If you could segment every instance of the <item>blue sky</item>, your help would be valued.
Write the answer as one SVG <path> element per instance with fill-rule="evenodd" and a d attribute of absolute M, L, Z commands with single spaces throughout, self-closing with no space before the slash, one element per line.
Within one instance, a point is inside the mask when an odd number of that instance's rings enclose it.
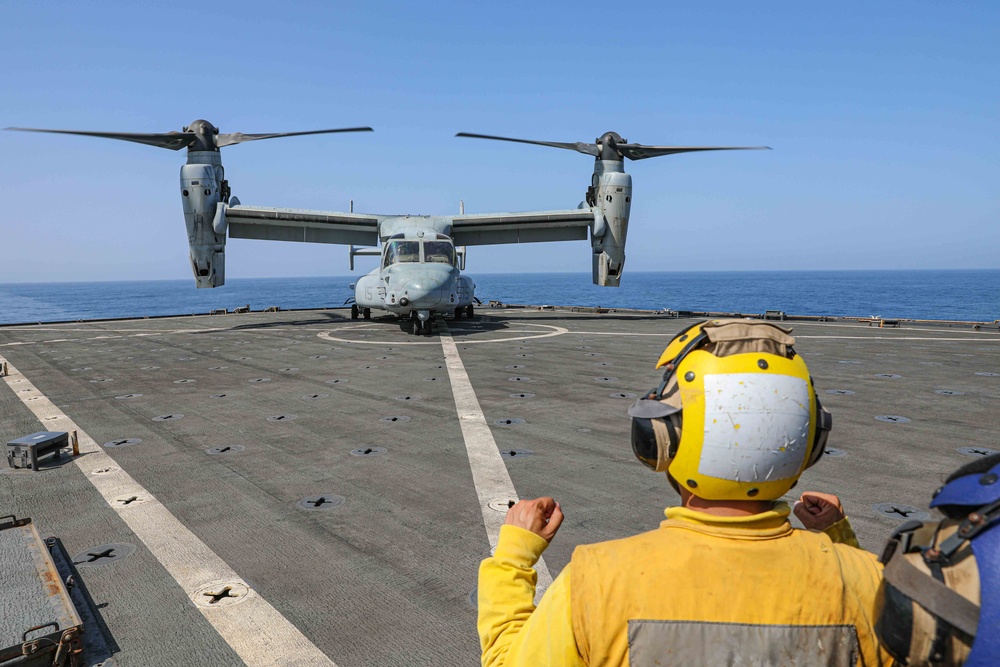
<path fill-rule="evenodd" d="M 644 144 L 773 146 L 773 151 L 691 154 L 627 163 L 635 187 L 625 272 L 657 270 L 1000 268 L 1000 3 L 726 3 L 455 3 L 334 2 L 242 3 L 47 3 L 6 1 L 0 23 L 0 125 L 141 132 L 174 130 L 203 117 L 227 132 L 278 132 L 371 124 L 375 133 L 291 138 L 223 148 L 223 160 L 234 193 L 247 205 L 346 210 L 353 198 L 356 211 L 439 214 L 455 212 L 463 199 L 468 213 L 573 208 L 582 198 L 592 170 L 592 158 L 564 150 L 454 138 L 458 130 L 555 141 L 589 141 L 608 129 Z M 1 282 L 191 278 L 177 180 L 184 153 L 107 140 L 4 132 L 0 134 Z M 346 275 L 346 247 L 230 240 L 227 251 L 228 277 Z M 470 248 L 469 272 L 590 271 L 590 244 L 583 242 Z"/>

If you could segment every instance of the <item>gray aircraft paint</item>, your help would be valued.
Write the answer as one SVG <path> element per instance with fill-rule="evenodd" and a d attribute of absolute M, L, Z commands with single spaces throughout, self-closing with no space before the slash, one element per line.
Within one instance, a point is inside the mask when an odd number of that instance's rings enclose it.
<path fill-rule="evenodd" d="M 635 160 L 687 152 L 752 149 L 765 147 L 693 147 L 632 144 L 615 132 L 606 132 L 593 142 L 549 142 L 464 133 L 455 136 L 525 143 L 572 150 L 594 157 L 593 175 L 584 200 L 576 209 L 515 213 L 465 214 L 463 203 L 458 216 L 388 216 L 353 213 L 334 212 L 243 206 L 231 195 L 221 159 L 220 147 L 263 139 L 323 133 L 372 131 L 366 127 L 269 134 L 222 133 L 209 121 L 197 120 L 178 133 L 127 133 L 9 128 L 14 130 L 82 135 L 123 140 L 174 150 L 187 147 L 187 162 L 180 170 L 180 188 L 192 268 L 197 288 L 214 288 L 225 284 L 225 248 L 227 237 L 266 240 L 349 245 L 352 270 L 354 255 L 382 255 L 380 267 L 356 281 L 354 318 L 375 308 L 415 319 L 414 332 L 430 333 L 429 323 L 434 313 L 471 315 L 476 290 L 472 280 L 460 274 L 465 262 L 465 246 L 591 239 L 592 253 L 592 280 L 595 285 L 618 287 L 623 272 L 632 193 L 632 177 L 624 171 L 625 158 Z M 388 265 L 385 259 L 386 240 L 399 234 L 424 240 L 446 235 L 457 249 L 453 266 L 424 262 L 422 251 L 420 261 Z"/>

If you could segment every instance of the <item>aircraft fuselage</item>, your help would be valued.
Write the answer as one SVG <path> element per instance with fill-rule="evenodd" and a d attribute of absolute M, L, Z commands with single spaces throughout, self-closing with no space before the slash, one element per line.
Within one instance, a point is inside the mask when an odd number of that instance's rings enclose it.
<path fill-rule="evenodd" d="M 380 265 L 355 283 L 355 308 L 351 311 L 354 317 L 363 312 L 367 318 L 371 309 L 383 310 L 424 323 L 428 322 L 435 313 L 460 315 L 471 314 L 475 286 L 471 278 L 461 275 L 459 257 L 452 239 L 444 231 L 448 226 L 446 221 L 423 217 L 415 218 L 409 216 L 383 223 L 384 233 Z"/>

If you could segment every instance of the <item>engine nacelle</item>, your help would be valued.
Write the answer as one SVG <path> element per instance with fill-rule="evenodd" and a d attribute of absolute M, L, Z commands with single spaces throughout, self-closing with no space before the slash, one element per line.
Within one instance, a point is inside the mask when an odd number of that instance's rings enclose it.
<path fill-rule="evenodd" d="M 591 238 L 593 253 L 593 283 L 602 286 L 619 286 L 621 274 L 624 266 L 626 238 L 631 205 L 632 183 L 631 175 L 624 173 L 623 161 L 595 160 L 595 169 L 593 179 L 593 189 L 594 204 L 598 209 L 595 224 L 591 231 Z"/>
<path fill-rule="evenodd" d="M 182 201 L 190 249 L 190 260 L 198 288 L 218 287 L 225 283 L 225 246 L 226 242 L 224 172 L 218 152 L 193 151 L 188 154 L 189 162 L 181 167 L 180 182 Z"/>

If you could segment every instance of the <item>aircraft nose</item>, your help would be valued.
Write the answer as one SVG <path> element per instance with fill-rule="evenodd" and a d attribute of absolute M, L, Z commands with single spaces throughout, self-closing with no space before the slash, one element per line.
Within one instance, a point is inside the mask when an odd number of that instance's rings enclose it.
<path fill-rule="evenodd" d="M 444 285 L 444 280 L 437 276 L 423 276 L 406 281 L 403 286 L 403 290 L 413 304 L 428 302 L 434 302 L 428 305 L 436 304 L 440 300 Z"/>
<path fill-rule="evenodd" d="M 390 301 L 394 295 L 397 300 L 403 298 L 407 299 L 411 308 L 418 309 L 422 308 L 433 309 L 445 304 L 452 304 L 454 295 L 454 279 L 451 271 L 429 270 L 414 270 L 403 276 L 398 276 L 402 279 L 391 288 Z"/>

